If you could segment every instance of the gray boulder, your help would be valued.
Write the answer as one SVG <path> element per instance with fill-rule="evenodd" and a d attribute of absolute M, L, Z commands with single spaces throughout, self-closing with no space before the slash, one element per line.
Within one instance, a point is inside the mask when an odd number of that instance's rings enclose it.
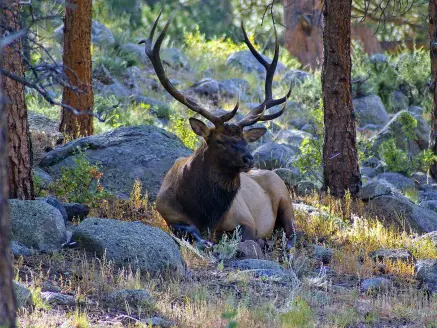
<path fill-rule="evenodd" d="M 28 116 L 29 128 L 31 139 L 32 145 L 33 165 L 37 166 L 46 153 L 54 149 L 57 145 L 61 144 L 64 139 L 63 135 L 58 131 L 59 127 L 59 122 L 49 118 L 43 115 L 28 111 Z"/>
<path fill-rule="evenodd" d="M 52 184 L 53 186 L 54 181 L 50 175 L 39 167 L 36 167 L 32 169 L 33 178 L 36 185 L 37 182 L 39 188 L 44 189 L 48 189 Z"/>
<path fill-rule="evenodd" d="M 359 198 L 365 201 L 367 201 L 379 196 L 390 195 L 392 195 L 397 194 L 396 187 L 384 180 L 375 180 L 362 187 L 359 192 L 358 195 Z"/>
<path fill-rule="evenodd" d="M 74 231 L 73 236 L 73 240 L 77 242 L 79 246 L 95 254 L 100 257 L 106 256 L 106 259 L 112 261 L 118 267 L 122 266 L 126 267 L 130 265 L 134 271 L 138 269 L 143 273 L 148 273 L 154 276 L 161 275 L 180 277 L 185 274 L 185 263 L 177 244 L 168 234 L 161 230 L 144 224 L 139 222 L 127 222 L 110 219 L 92 218 L 86 218 Z"/>
<path fill-rule="evenodd" d="M 363 280 L 361 283 L 361 290 L 366 293 L 372 292 L 383 291 L 384 291 L 390 288 L 393 284 L 393 282 L 389 279 L 382 277 L 371 277 L 373 278 L 368 278 Z"/>
<path fill-rule="evenodd" d="M 17 308 L 19 309 L 28 308 L 32 307 L 34 304 L 32 297 L 32 293 L 24 284 L 13 281 L 13 290 L 15 295 Z"/>
<path fill-rule="evenodd" d="M 394 186 L 399 190 L 403 192 L 416 189 L 416 186 L 413 180 L 399 173 L 387 172 L 386 173 L 382 173 L 376 176 L 376 179 L 385 181 Z"/>
<path fill-rule="evenodd" d="M 304 71 L 298 70 L 289 70 L 284 76 L 281 81 L 283 83 L 287 85 L 288 87 L 291 83 L 293 86 L 297 86 L 296 85 L 304 82 L 312 77 L 311 74 L 308 73 Z"/>
<path fill-rule="evenodd" d="M 249 50 L 240 51 L 232 54 L 227 58 L 227 65 L 231 67 L 235 67 L 246 73 L 250 73 L 254 72 L 261 76 L 265 76 L 265 69 L 256 59 Z M 286 67 L 283 63 L 278 62 L 276 73 L 283 73 L 286 71 Z M 263 55 L 261 56 L 270 63 L 271 59 Z"/>
<path fill-rule="evenodd" d="M 302 143 L 304 139 L 308 138 L 312 138 L 312 135 L 306 132 L 294 129 L 288 129 L 286 130 L 282 130 L 278 133 L 274 139 L 275 142 L 279 144 L 283 144 L 293 149 L 297 152 L 298 152 Z"/>
<path fill-rule="evenodd" d="M 289 190 L 297 186 L 300 180 L 301 176 L 299 169 L 294 167 L 289 167 L 291 168 L 282 168 L 274 169 L 273 171 L 283 180 Z"/>
<path fill-rule="evenodd" d="M 390 100 L 390 104 L 393 112 L 398 112 L 402 110 L 407 110 L 409 107 L 409 100 L 407 96 L 405 95 L 400 91 L 394 91 L 391 96 Z"/>
<path fill-rule="evenodd" d="M 414 204 L 408 199 L 400 195 L 386 195 L 382 196 L 376 197 L 369 201 L 368 206 L 369 210 L 381 220 L 389 226 L 394 225 L 400 229 L 404 229 L 408 232 L 426 233 L 437 230 L 437 213 L 433 211 Z"/>
<path fill-rule="evenodd" d="M 369 254 L 370 257 L 376 261 L 382 262 L 387 260 L 392 261 L 414 262 L 415 262 L 415 259 L 411 252 L 405 249 L 379 249 Z"/>
<path fill-rule="evenodd" d="M 371 95 L 364 97 L 353 99 L 353 106 L 357 117 L 358 125 L 361 126 L 368 124 L 385 125 L 389 121 L 389 117 L 384 106 L 380 97 L 375 95 Z"/>
<path fill-rule="evenodd" d="M 160 56 L 163 63 L 175 69 L 185 68 L 189 68 L 189 65 L 188 60 L 186 57 L 179 49 L 175 48 L 166 48 L 161 50 Z"/>
<path fill-rule="evenodd" d="M 76 220 L 82 220 L 86 218 L 89 213 L 89 209 L 88 205 L 84 204 L 76 203 L 61 203 L 64 208 L 67 214 L 67 220 L 71 222 L 71 221 Z"/>
<path fill-rule="evenodd" d="M 408 108 L 408 111 L 414 115 L 414 116 L 418 115 L 416 116 L 422 116 L 424 111 L 425 110 L 421 107 L 417 106 L 412 106 Z"/>
<path fill-rule="evenodd" d="M 12 241 L 11 244 L 11 251 L 12 255 L 17 256 L 29 256 L 34 254 L 35 252 L 35 251 L 30 249 L 27 247 L 16 241 Z"/>
<path fill-rule="evenodd" d="M 238 97 L 239 91 L 238 87 L 234 86 L 233 84 L 227 83 L 225 84 L 221 82 L 215 80 L 211 78 L 205 78 L 195 83 L 192 87 L 190 87 L 189 91 L 194 93 L 199 96 L 208 98 L 215 101 L 219 101 L 223 98 L 234 98 Z"/>
<path fill-rule="evenodd" d="M 421 283 L 423 289 L 433 292 L 437 292 L 437 260 L 433 259 L 427 259 L 423 260 L 418 260 L 415 267 L 416 277 Z"/>
<path fill-rule="evenodd" d="M 121 84 L 117 82 L 114 83 L 109 85 L 105 85 L 100 92 L 101 96 L 114 96 L 118 98 L 126 98 L 130 96 L 131 92 L 126 87 Z"/>
<path fill-rule="evenodd" d="M 48 197 L 38 197 L 35 199 L 40 200 L 47 202 L 50 205 L 58 209 L 61 214 L 63 218 L 65 223 L 66 223 L 68 219 L 68 215 L 66 210 L 64 206 L 62 204 L 57 198 L 50 196 Z"/>
<path fill-rule="evenodd" d="M 57 292 L 46 291 L 41 293 L 41 297 L 47 304 L 54 305 L 69 306 L 73 306 L 76 304 L 76 300 L 75 296 L 66 294 L 64 294 Z"/>
<path fill-rule="evenodd" d="M 401 149 L 410 151 L 412 155 L 417 155 L 422 150 L 427 148 L 429 144 L 428 137 L 429 139 L 429 125 L 420 117 L 413 116 L 416 118 L 418 124 L 414 132 L 414 136 L 413 140 L 410 140 L 407 147 L 407 140 L 405 134 L 402 129 L 402 125 L 403 115 L 413 115 L 407 111 L 400 111 L 394 115 L 390 121 L 386 125 L 377 135 L 371 138 L 372 144 L 372 150 L 377 155 L 380 144 L 389 139 L 394 138 L 397 146 Z"/>
<path fill-rule="evenodd" d="M 140 64 L 147 66 L 151 66 L 151 63 L 145 52 L 144 46 L 141 46 L 137 44 L 132 43 L 128 43 L 121 46 L 121 50 L 127 55 L 137 59 Z"/>
<path fill-rule="evenodd" d="M 419 205 L 423 207 L 431 210 L 437 212 L 437 199 L 433 199 L 435 200 L 428 200 L 422 201 Z"/>
<path fill-rule="evenodd" d="M 277 168 L 281 168 L 288 167 L 290 162 L 296 155 L 296 151 L 284 145 L 273 143 L 275 142 L 269 142 L 262 145 L 256 149 L 253 153 L 255 160 L 255 165 L 257 168 L 264 169 L 272 170 Z"/>
<path fill-rule="evenodd" d="M 246 240 L 238 243 L 236 253 L 236 257 L 239 258 L 244 258 L 249 259 L 247 258 L 258 259 L 263 259 L 264 255 L 258 243 L 252 240 Z"/>
<path fill-rule="evenodd" d="M 222 84 L 224 89 L 226 89 L 231 88 L 236 89 L 243 95 L 248 92 L 249 92 L 250 84 L 247 80 L 240 78 L 232 78 L 230 79 L 222 80 L 221 83 Z"/>
<path fill-rule="evenodd" d="M 139 289 L 123 289 L 112 292 L 108 297 L 108 301 L 109 305 L 117 309 L 126 310 L 130 309 L 136 312 L 141 308 L 143 312 L 148 310 L 152 307 L 155 302 L 151 295 L 145 290 Z"/>
<path fill-rule="evenodd" d="M 47 154 L 40 164 L 53 176 L 60 177 L 62 167 L 72 168 L 75 164 L 73 159 L 77 156 L 77 150 L 81 149 L 92 164 L 101 164 L 102 177 L 101 182 L 105 189 L 122 197 L 128 197 L 137 178 L 141 181 L 143 194 L 147 190 L 151 199 L 155 198 L 161 183 L 165 175 L 172 166 L 177 158 L 192 154 L 175 135 L 162 129 L 151 126 L 138 126 L 136 127 L 124 127 L 99 135 L 81 138 L 64 145 Z"/>
<path fill-rule="evenodd" d="M 11 222 L 12 240 L 16 241 L 28 247 L 43 251 L 52 251 L 60 249 L 63 244 L 67 241 L 67 236 L 64 219 L 58 209 L 41 200 L 23 200 L 11 199 L 9 201 Z"/>
<path fill-rule="evenodd" d="M 96 45 L 104 47 L 110 46 L 114 44 L 115 40 L 112 33 L 110 29 L 103 24 L 94 20 L 93 19 L 92 23 L 91 42 Z M 62 43 L 63 41 L 63 36 L 64 24 L 55 29 L 54 34 L 55 39 Z"/>

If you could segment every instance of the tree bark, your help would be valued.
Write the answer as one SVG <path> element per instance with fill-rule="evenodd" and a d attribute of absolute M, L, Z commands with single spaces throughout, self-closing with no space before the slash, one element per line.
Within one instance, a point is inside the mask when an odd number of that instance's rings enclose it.
<path fill-rule="evenodd" d="M 284 36 L 284 42 L 285 46 L 292 56 L 296 57 L 304 66 L 308 66 L 315 68 L 320 67 L 322 56 L 322 23 L 320 7 L 320 0 L 284 0 L 284 24 L 286 28 Z"/>
<path fill-rule="evenodd" d="M 63 103 L 81 111 L 89 111 L 93 109 L 93 96 L 91 66 L 91 38 L 92 16 L 92 0 L 68 0 L 65 5 L 64 44 L 63 61 L 66 73 L 73 88 L 64 87 L 63 96 Z M 93 134 L 93 117 L 90 115 L 75 115 L 67 109 L 63 109 L 60 127 L 60 131 L 69 135 L 74 138 L 91 135 Z M 77 87 L 80 91 L 74 90 Z"/>
<path fill-rule="evenodd" d="M 437 155 L 437 0 L 429 0 L 429 31 L 430 45 L 431 67 L 431 79 L 432 77 L 431 89 L 433 101 L 432 111 L 431 126 L 431 139 L 430 141 L 433 152 Z M 431 175 L 437 180 L 437 163 L 431 166 Z"/>
<path fill-rule="evenodd" d="M 342 197 L 348 189 L 352 195 L 357 194 L 361 185 L 356 143 L 355 119 L 352 102 L 351 87 L 351 12 L 352 0 L 324 0 L 323 14 L 324 18 L 323 39 L 324 52 L 322 74 L 322 86 L 324 109 L 324 139 L 323 154 L 324 176 L 324 190 L 329 189 L 332 195 Z"/>
<path fill-rule="evenodd" d="M 4 92 L 5 109 L 7 113 L 7 118 L 9 129 L 9 145 L 8 149 L 9 163 L 9 198 L 34 199 L 34 190 L 32 176 L 32 156 L 31 143 L 27 113 L 27 108 L 25 100 L 24 85 L 9 78 L 5 77 L 2 84 Z M 16 40 L 4 48 L 2 68 L 24 78 L 25 71 L 20 53 L 22 49 L 20 40 Z M 19 15 L 20 6 L 18 0 L 14 0 L 9 2 L 2 2 L 1 32 L 1 36 L 5 36 L 11 32 L 20 30 Z"/>
<path fill-rule="evenodd" d="M 11 253 L 10 247 L 11 231 L 9 220 L 8 197 L 8 156 L 6 155 L 8 151 L 7 132 L 8 134 L 7 116 L 7 112 L 4 105 L 5 101 L 2 90 L 3 83 L 1 73 L 0 75 L 0 327 L 15 327 L 16 313 L 15 299 L 12 282 L 13 276 Z M 0 48 L 0 65 L 3 65 L 2 61 L 6 57 Z M 0 9 L 6 14 L 4 9 L 5 1 L 0 0 Z M 3 17 L 0 22 L 3 23 Z"/>

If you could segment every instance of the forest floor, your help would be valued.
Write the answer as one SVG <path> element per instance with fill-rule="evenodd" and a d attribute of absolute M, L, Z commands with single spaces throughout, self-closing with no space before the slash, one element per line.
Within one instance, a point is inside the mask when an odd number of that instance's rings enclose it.
<path fill-rule="evenodd" d="M 296 210 L 296 225 L 301 234 L 297 246 L 289 252 L 284 251 L 281 232 L 276 233 L 266 244 L 270 245 L 264 258 L 278 263 L 290 274 L 286 279 L 276 276 L 255 276 L 250 274 L 250 270 L 237 270 L 230 265 L 235 259 L 225 254 L 237 244 L 231 237 L 222 243 L 225 247 L 218 253 L 197 250 L 183 243 L 181 249 L 188 267 L 188 274 L 182 280 L 145 277 L 127 268 L 121 270 L 114 267 L 112 263 L 76 249 L 65 249 L 60 252 L 15 258 L 16 278 L 30 287 L 33 293 L 34 310 L 21 310 L 19 316 L 20 327 L 151 327 L 152 320 L 156 327 L 391 327 L 437 327 L 437 297 L 422 290 L 415 278 L 415 263 L 411 261 L 374 261 L 369 254 L 378 249 L 408 249 L 416 259 L 437 258 L 437 249 L 426 241 L 383 227 L 380 222 L 367 216 L 361 203 L 346 200 L 341 202 L 328 197 L 313 195 L 295 201 L 318 207 L 320 212 L 310 214 L 300 209 Z M 117 307 L 109 306 L 107 302 L 109 293 L 119 289 L 145 289 L 154 300 L 134 307 L 126 303 Z M 75 303 L 67 305 L 50 305 L 41 298 L 41 291 L 54 289 L 62 293 L 75 296 Z M 384 277 L 389 283 L 375 289 L 365 290 L 363 280 Z M 146 221 L 157 217 L 152 207 Z M 328 250 L 329 257 L 319 255 L 320 251 Z M 147 222 L 159 226 L 163 222 Z"/>

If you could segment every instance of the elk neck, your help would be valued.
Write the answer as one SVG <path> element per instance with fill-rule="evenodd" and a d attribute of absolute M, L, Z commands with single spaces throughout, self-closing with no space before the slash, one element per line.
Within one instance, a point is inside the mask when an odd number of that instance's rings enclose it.
<path fill-rule="evenodd" d="M 181 188 L 181 193 L 178 195 L 182 202 L 184 209 L 197 227 L 201 230 L 214 229 L 229 209 L 240 187 L 240 177 L 239 172 L 235 172 L 221 168 L 214 153 L 203 143 L 191 156 L 183 168 L 182 181 L 184 188 Z"/>

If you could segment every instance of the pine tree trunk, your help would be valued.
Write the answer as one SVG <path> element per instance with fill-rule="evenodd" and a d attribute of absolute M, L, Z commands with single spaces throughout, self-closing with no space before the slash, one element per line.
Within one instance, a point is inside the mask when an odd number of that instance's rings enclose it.
<path fill-rule="evenodd" d="M 5 109 L 7 113 L 7 118 L 9 129 L 9 145 L 8 149 L 9 161 L 9 198 L 34 199 L 34 192 L 32 176 L 32 152 L 24 90 L 24 85 L 9 78 L 5 77 L 2 84 L 4 92 Z M 17 40 L 5 47 L 3 54 L 3 68 L 8 71 L 23 78 L 25 72 L 21 56 L 21 41 Z M 6 35 L 10 31 L 18 31 L 20 27 L 19 21 L 20 9 L 19 0 L 13 0 L 4 5 L 8 7 L 2 8 L 3 13 L 1 19 L 1 36 Z"/>
<path fill-rule="evenodd" d="M 63 60 L 65 72 L 69 79 L 71 85 L 80 89 L 80 92 L 75 91 L 74 88 L 65 87 L 63 94 L 63 103 L 81 111 L 89 111 L 93 109 L 93 96 L 91 66 L 91 38 L 92 16 L 92 0 L 66 0 L 64 31 L 64 45 Z M 74 138 L 91 135 L 93 134 L 93 117 L 89 115 L 74 115 L 70 110 L 63 108 L 62 113 L 60 131 L 69 135 Z"/>
<path fill-rule="evenodd" d="M 12 283 L 13 276 L 10 246 L 11 231 L 9 221 L 8 196 L 8 156 L 6 155 L 8 151 L 7 132 L 8 134 L 7 117 L 7 113 L 4 104 L 5 100 L 2 89 L 2 75 L 0 75 L 0 327 L 15 327 L 15 321 L 16 317 L 15 310 L 15 300 Z M 5 2 L 0 0 L 1 10 L 6 14 L 4 8 Z M 0 53 L 0 66 L 4 58 L 4 53 Z M 1 21 L 3 27 L 3 17 Z"/>
<path fill-rule="evenodd" d="M 322 23 L 320 7 L 320 0 L 284 0 L 284 24 L 286 28 L 284 36 L 284 42 L 285 46 L 292 56 L 296 57 L 304 66 L 310 66 L 313 68 L 320 67 L 322 56 Z"/>
<path fill-rule="evenodd" d="M 324 22 L 323 36 L 324 54 L 322 77 L 322 85 L 324 109 L 324 139 L 323 154 L 324 176 L 324 190 L 330 189 L 331 194 L 341 197 L 349 190 L 352 195 L 357 194 L 361 184 L 356 145 L 356 139 L 355 120 L 352 102 L 351 89 L 351 12 L 352 0 L 324 0 L 324 6 L 323 10 Z"/>
<path fill-rule="evenodd" d="M 435 155 L 437 155 L 437 0 L 429 0 L 429 29 L 430 45 L 431 67 L 431 76 L 432 78 L 431 89 L 433 101 L 432 111 L 431 128 L 431 147 Z M 437 163 L 431 166 L 431 173 L 434 178 L 437 179 Z"/>

